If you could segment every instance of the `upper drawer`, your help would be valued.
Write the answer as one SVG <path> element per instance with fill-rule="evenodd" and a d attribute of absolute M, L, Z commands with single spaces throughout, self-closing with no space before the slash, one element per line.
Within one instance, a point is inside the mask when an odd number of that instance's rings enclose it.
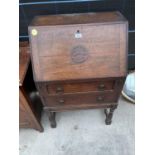
<path fill-rule="evenodd" d="M 109 90 L 113 90 L 115 85 L 115 81 L 114 80 L 110 80 L 104 81 L 106 80 L 100 80 L 102 81 L 85 82 L 69 83 L 63 83 L 51 84 L 53 83 L 45 84 L 39 84 L 39 89 L 43 94 L 48 96 L 48 95 L 65 94 L 70 94 L 86 92 L 94 92 L 99 91 L 101 92 Z"/>
<path fill-rule="evenodd" d="M 36 81 L 56 81 L 65 80 L 86 79 L 93 78 L 116 77 L 125 76 L 127 67 L 126 65 L 127 53 L 127 22 L 123 21 L 124 22 L 110 23 L 104 23 L 82 24 L 50 26 L 51 25 L 43 26 L 33 26 L 29 27 L 30 41 L 31 43 L 32 61 L 34 68 L 34 77 Z"/>

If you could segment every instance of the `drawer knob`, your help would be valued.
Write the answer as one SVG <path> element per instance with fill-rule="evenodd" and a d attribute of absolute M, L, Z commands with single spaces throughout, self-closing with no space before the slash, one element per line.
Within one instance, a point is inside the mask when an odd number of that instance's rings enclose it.
<path fill-rule="evenodd" d="M 98 96 L 97 99 L 98 102 L 100 102 L 104 100 L 104 97 L 102 96 Z"/>
<path fill-rule="evenodd" d="M 104 84 L 100 84 L 98 87 L 98 89 L 103 91 L 105 87 L 105 85 Z"/>
<path fill-rule="evenodd" d="M 58 93 L 62 93 L 64 91 L 62 87 L 60 86 L 56 88 L 56 92 Z"/>
<path fill-rule="evenodd" d="M 65 102 L 64 99 L 60 99 L 59 102 L 61 104 L 63 104 Z"/>

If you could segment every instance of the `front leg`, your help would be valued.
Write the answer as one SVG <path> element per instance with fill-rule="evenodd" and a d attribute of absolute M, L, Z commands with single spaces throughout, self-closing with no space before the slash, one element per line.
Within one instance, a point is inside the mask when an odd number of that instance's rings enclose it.
<path fill-rule="evenodd" d="M 56 113 L 54 112 L 49 111 L 48 113 L 49 117 L 49 118 L 51 125 L 52 128 L 56 128 L 56 122 L 55 117 Z"/>
<path fill-rule="evenodd" d="M 113 113 L 114 111 L 117 107 L 117 106 L 118 105 L 112 106 L 109 111 L 108 113 L 108 109 L 105 109 L 104 111 L 106 116 L 106 120 L 105 121 L 106 125 L 110 125 L 112 121 Z"/>

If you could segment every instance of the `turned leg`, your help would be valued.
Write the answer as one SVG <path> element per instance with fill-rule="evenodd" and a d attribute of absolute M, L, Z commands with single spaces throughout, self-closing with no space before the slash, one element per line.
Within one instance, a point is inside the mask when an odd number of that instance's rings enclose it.
<path fill-rule="evenodd" d="M 51 125 L 52 128 L 56 128 L 56 122 L 55 117 L 56 113 L 54 112 L 49 111 L 48 114 L 49 114 L 49 118 Z"/>
<path fill-rule="evenodd" d="M 108 112 L 108 109 L 105 109 L 104 111 L 106 116 L 106 120 L 105 121 L 106 125 L 110 125 L 112 121 L 113 114 L 114 110 L 118 107 L 116 106 L 112 106 L 109 110 Z"/>

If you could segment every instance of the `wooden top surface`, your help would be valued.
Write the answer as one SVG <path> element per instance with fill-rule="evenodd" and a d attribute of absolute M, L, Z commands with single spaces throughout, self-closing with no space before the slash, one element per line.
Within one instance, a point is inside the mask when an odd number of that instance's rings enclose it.
<path fill-rule="evenodd" d="M 19 53 L 19 86 L 22 86 L 24 80 L 28 67 L 30 61 L 30 57 L 29 48 L 28 42 L 20 42 Z"/>
<path fill-rule="evenodd" d="M 118 12 L 116 11 L 113 12 L 107 12 L 93 13 L 89 13 L 71 14 L 65 14 L 55 15 L 37 16 L 35 17 L 31 24 L 31 26 L 46 26 L 51 25 L 49 26 L 61 25 L 65 25 L 82 24 L 87 24 L 98 23 L 115 22 L 119 22 L 127 20 Z"/>

